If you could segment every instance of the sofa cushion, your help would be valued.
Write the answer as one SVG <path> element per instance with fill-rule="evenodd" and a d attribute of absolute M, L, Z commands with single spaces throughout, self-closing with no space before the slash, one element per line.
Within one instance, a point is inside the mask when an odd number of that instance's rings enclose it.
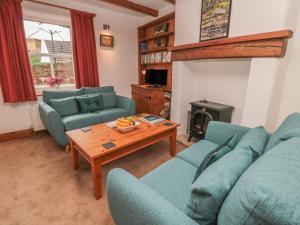
<path fill-rule="evenodd" d="M 299 192 L 300 184 L 300 152 L 299 148 L 300 144 L 300 138 L 293 138 L 285 142 L 275 146 L 254 163 L 250 167 L 239 180 L 226 199 L 220 211 L 218 219 L 218 224 L 227 225 L 250 225 L 254 224 L 259 225 L 298 225 L 300 220 L 300 196 Z"/>
<path fill-rule="evenodd" d="M 194 178 L 193 183 L 195 182 L 195 181 L 205 169 L 218 160 L 228 153 L 233 150 L 239 141 L 239 139 L 237 133 L 230 138 L 223 144 L 219 146 L 214 150 L 206 155 L 202 162 L 198 168 Z"/>
<path fill-rule="evenodd" d="M 51 99 L 50 102 L 51 107 L 56 110 L 59 114 L 61 116 L 66 116 L 75 114 L 79 113 L 79 112 L 76 100 L 75 101 L 75 97 L 67 97 L 69 98 L 57 99 Z"/>
<path fill-rule="evenodd" d="M 82 113 L 94 112 L 99 110 L 103 109 L 103 101 L 102 94 L 96 94 L 98 95 L 87 96 L 89 95 L 80 96 L 75 98 L 77 102 L 79 110 Z"/>
<path fill-rule="evenodd" d="M 99 114 L 93 113 L 85 113 L 83 114 L 78 114 L 64 117 L 62 120 L 65 127 L 65 130 L 68 131 L 86 127 L 97 124 L 102 123 L 102 118 Z"/>
<path fill-rule="evenodd" d="M 196 167 L 193 166 L 189 163 L 185 161 L 178 158 L 173 159 L 168 161 L 153 171 L 144 176 L 141 180 L 143 182 L 152 189 L 174 205 L 176 207 L 181 210 L 184 210 L 185 206 L 186 200 L 190 192 L 190 189 L 194 175 L 196 171 Z"/>
<path fill-rule="evenodd" d="M 101 115 L 103 123 L 104 122 L 106 122 L 113 121 L 121 117 L 125 117 L 129 116 L 129 114 L 127 110 L 120 108 L 108 108 L 110 109 L 105 109 L 100 111 L 96 111 L 97 114 Z"/>
<path fill-rule="evenodd" d="M 273 135 L 271 135 L 270 139 L 266 147 L 266 151 L 267 151 L 273 147 L 281 142 L 294 137 L 300 137 L 300 113 L 293 113 L 284 120 L 283 122 Z"/>
<path fill-rule="evenodd" d="M 60 99 L 64 98 L 71 97 L 79 96 L 83 94 L 83 91 L 81 89 L 77 89 L 75 90 L 67 90 L 63 91 L 59 90 L 44 90 L 43 93 L 43 101 L 47 103 L 48 104 L 50 104 L 50 100 L 53 99 Z"/>
<path fill-rule="evenodd" d="M 85 87 L 81 89 L 83 89 L 83 93 L 84 95 L 93 94 L 105 93 L 110 92 L 114 92 L 114 87 L 110 86 L 105 86 L 101 87 Z"/>
<path fill-rule="evenodd" d="M 117 107 L 117 96 L 115 92 L 109 92 L 107 93 L 103 93 L 102 95 L 103 99 L 103 103 L 104 109 Z"/>
<path fill-rule="evenodd" d="M 202 173 L 192 186 L 192 190 L 188 202 L 186 210 L 188 215 L 202 225 L 209 225 L 217 223 L 217 215 L 226 197 L 233 187 L 239 178 L 250 165 L 254 161 L 254 157 L 258 154 L 262 154 L 268 138 L 268 134 L 263 127 L 259 127 L 250 130 L 242 139 L 233 151 L 230 152 L 214 163 Z"/>
<path fill-rule="evenodd" d="M 194 166 L 198 168 L 204 159 L 207 155 L 218 147 L 218 145 L 209 141 L 205 140 L 202 140 L 198 142 L 185 150 L 179 153 L 178 153 L 176 157 L 184 160 L 190 163 Z"/>

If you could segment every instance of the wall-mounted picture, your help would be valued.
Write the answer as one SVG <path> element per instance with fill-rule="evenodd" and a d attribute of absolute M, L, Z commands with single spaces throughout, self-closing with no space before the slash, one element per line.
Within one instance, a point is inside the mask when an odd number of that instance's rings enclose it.
<path fill-rule="evenodd" d="M 101 34 L 100 37 L 100 45 L 104 47 L 114 47 L 114 37 L 110 35 L 105 35 Z"/>
<path fill-rule="evenodd" d="M 200 41 L 204 41 L 228 37 L 229 31 L 230 20 L 231 6 L 231 0 L 202 0 L 201 24 L 200 35 Z"/>

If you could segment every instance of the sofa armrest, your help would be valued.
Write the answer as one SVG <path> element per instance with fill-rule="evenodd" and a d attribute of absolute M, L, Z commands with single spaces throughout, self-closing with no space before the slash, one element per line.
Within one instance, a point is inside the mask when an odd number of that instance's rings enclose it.
<path fill-rule="evenodd" d="M 108 202 L 111 213 L 116 225 L 184 225 L 199 225 L 189 217 L 147 186 L 142 182 L 125 171 L 121 169 L 114 169 L 108 174 L 107 189 Z"/>
<path fill-rule="evenodd" d="M 224 143 L 227 140 L 234 135 L 237 134 L 240 139 L 244 136 L 244 134 L 248 132 L 251 129 L 249 128 L 237 125 L 227 123 L 223 122 L 215 121 L 211 121 L 208 126 L 208 128 L 205 137 L 206 140 L 213 142 L 220 145 Z"/>
<path fill-rule="evenodd" d="M 67 145 L 68 143 L 65 133 L 64 125 L 60 116 L 57 111 L 56 111 L 50 106 L 44 102 L 40 102 L 39 105 L 39 110 L 41 118 L 46 128 L 50 134 L 55 140 L 57 143 L 63 146 Z"/>
<path fill-rule="evenodd" d="M 118 107 L 125 109 L 129 112 L 130 115 L 135 115 L 136 109 L 135 101 L 134 100 L 127 97 L 117 95 L 117 101 Z"/>

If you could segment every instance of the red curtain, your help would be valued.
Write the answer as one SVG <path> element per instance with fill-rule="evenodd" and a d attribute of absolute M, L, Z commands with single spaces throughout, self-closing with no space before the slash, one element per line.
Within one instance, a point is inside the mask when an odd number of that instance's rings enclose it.
<path fill-rule="evenodd" d="M 0 83 L 3 96 L 4 102 L 9 103 L 28 101 L 36 101 L 37 99 L 34 87 L 33 82 L 27 49 L 24 29 L 22 9 L 21 4 L 22 0 L 1 0 L 0 3 Z"/>
<path fill-rule="evenodd" d="M 89 13 L 73 10 L 71 10 L 72 30 L 72 36 L 73 54 L 75 71 L 76 85 L 77 88 L 86 87 L 99 87 L 99 81 L 97 61 L 96 48 L 95 36 L 93 19 L 94 15 Z"/>

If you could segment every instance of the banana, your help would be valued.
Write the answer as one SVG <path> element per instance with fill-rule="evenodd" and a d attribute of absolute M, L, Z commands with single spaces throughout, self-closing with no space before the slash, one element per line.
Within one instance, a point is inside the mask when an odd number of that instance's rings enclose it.
<path fill-rule="evenodd" d="M 122 127 L 127 127 L 132 125 L 133 124 L 124 123 L 120 121 L 117 121 L 116 125 Z"/>
<path fill-rule="evenodd" d="M 116 121 L 127 124 L 132 125 L 132 122 L 126 119 L 119 119 Z"/>

